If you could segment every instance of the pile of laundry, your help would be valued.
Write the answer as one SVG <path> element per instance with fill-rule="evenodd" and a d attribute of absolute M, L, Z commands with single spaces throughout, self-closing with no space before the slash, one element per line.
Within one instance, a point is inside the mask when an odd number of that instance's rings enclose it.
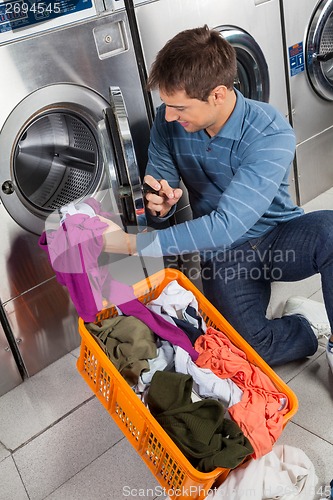
<path fill-rule="evenodd" d="M 132 287 L 113 279 L 107 266 L 100 266 L 100 257 L 103 253 L 103 235 L 106 225 L 97 215 L 112 216 L 102 213 L 100 203 L 93 199 L 88 199 L 83 203 L 62 209 L 59 226 L 44 231 L 39 240 L 40 247 L 46 251 L 59 283 L 66 286 L 78 313 L 85 322 L 85 326 L 124 378 L 188 459 L 199 471 L 207 472 L 219 467 L 234 469 L 222 486 L 213 492 L 215 498 L 242 499 L 255 492 L 254 498 L 293 498 L 301 492 L 309 491 L 303 486 L 313 487 L 317 479 L 305 456 L 298 454 L 291 448 L 279 449 L 274 446 L 283 429 L 284 416 L 289 410 L 289 399 L 276 388 L 268 376 L 248 360 L 245 352 L 236 347 L 223 332 L 206 325 L 199 312 L 197 300 L 191 291 L 185 289 L 176 281 L 171 281 L 154 301 L 144 305 L 135 295 Z M 96 322 L 96 315 L 102 309 L 105 300 L 116 307 L 117 316 Z M 292 484 L 294 493 L 288 496 L 277 494 L 282 480 L 287 489 Z M 255 476 L 257 485 L 255 490 L 249 489 Z M 247 485 L 243 497 L 240 488 L 244 481 Z M 285 465 L 283 456 L 289 454 Z M 251 457 L 257 460 L 245 460 Z"/>
<path fill-rule="evenodd" d="M 279 392 L 266 374 L 247 360 L 246 354 L 232 344 L 224 333 L 206 325 L 198 310 L 198 303 L 192 292 L 185 289 L 175 280 L 168 283 L 158 298 L 145 305 L 140 303 L 139 309 L 141 316 L 137 317 L 133 308 L 130 316 L 123 314 L 122 306 L 118 306 L 118 315 L 100 322 L 85 323 L 87 328 L 116 367 L 149 409 L 152 414 L 194 466 L 202 472 L 213 471 L 216 467 L 235 468 L 249 455 L 256 458 L 262 456 L 272 449 L 273 444 L 282 432 L 284 416 L 288 410 L 288 401 L 285 395 Z M 178 333 L 169 328 L 178 328 Z"/>

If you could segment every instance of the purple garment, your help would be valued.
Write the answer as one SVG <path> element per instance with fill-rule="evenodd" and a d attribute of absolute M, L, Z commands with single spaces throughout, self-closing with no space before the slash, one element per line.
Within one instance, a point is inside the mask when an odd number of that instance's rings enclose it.
<path fill-rule="evenodd" d="M 76 214 L 71 216 L 67 216 L 65 222 L 57 230 L 42 234 L 39 240 L 40 247 L 48 252 L 49 260 L 52 267 L 60 284 L 67 287 L 72 300 L 78 313 L 84 321 L 91 322 L 95 321 L 97 312 L 103 308 L 103 297 L 116 305 L 135 299 L 132 288 L 120 282 L 111 279 L 106 266 L 99 266 L 98 259 L 103 247 L 103 233 L 107 225 L 101 222 L 99 218 L 81 214 Z"/>
<path fill-rule="evenodd" d="M 120 305 L 119 308 L 125 315 L 130 316 L 128 315 L 134 316 L 143 322 L 157 335 L 165 340 L 168 340 L 170 343 L 181 347 L 188 352 L 194 362 L 198 357 L 198 352 L 194 349 L 190 340 L 186 334 L 181 329 L 167 321 L 160 315 L 152 311 L 137 299 L 136 299 Z"/>
<path fill-rule="evenodd" d="M 97 313 L 103 308 L 103 298 L 119 307 L 126 316 L 133 316 L 144 322 L 156 335 L 181 347 L 188 352 L 193 360 L 197 360 L 198 354 L 194 349 L 189 339 L 181 329 L 171 324 L 149 309 L 136 298 L 132 287 L 113 279 L 108 271 L 107 266 L 98 266 L 98 258 L 103 248 L 103 233 L 107 225 L 97 217 L 90 217 L 84 214 L 67 215 L 65 222 L 56 230 L 43 233 L 39 240 L 39 246 L 48 253 L 49 260 L 59 283 L 67 287 L 71 298 L 80 317 L 86 322 L 95 322 Z"/>

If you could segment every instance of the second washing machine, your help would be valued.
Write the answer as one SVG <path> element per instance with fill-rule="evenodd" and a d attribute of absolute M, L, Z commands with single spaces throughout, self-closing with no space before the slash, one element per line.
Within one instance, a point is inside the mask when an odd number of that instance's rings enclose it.
<path fill-rule="evenodd" d="M 296 156 L 300 197 L 301 205 L 333 186 L 333 46 L 333 0 L 321 0 L 317 2 L 312 0 L 280 0 L 283 9 L 285 42 L 285 51 L 288 62 L 288 78 L 290 89 L 291 121 L 295 131 L 297 140 Z"/>
<path fill-rule="evenodd" d="M 150 1 L 134 0 L 135 12 L 141 40 L 143 52 L 148 73 L 157 53 L 169 39 L 182 30 L 198 27 L 206 24 L 211 28 L 217 29 L 236 49 L 238 73 L 238 78 L 235 85 L 246 97 L 271 103 L 289 120 L 289 111 L 287 94 L 280 10 L 279 0 L 223 0 L 181 0 L 154 0 Z M 290 177 L 290 194 L 297 203 L 297 186 L 295 182 L 295 176 L 293 168 Z M 154 91 L 152 96 L 155 107 L 160 104 L 158 92 Z M 125 0 L 114 0 L 114 4 L 119 8 Z M 187 215 L 183 217 L 180 210 L 179 218 L 181 222 Z"/>
<path fill-rule="evenodd" d="M 237 57 L 238 77 L 235 85 L 246 97 L 271 103 L 288 119 L 289 110 L 287 96 L 279 0 L 202 0 L 112 0 L 116 9 L 131 8 L 135 11 L 135 16 L 139 32 L 145 65 L 148 73 L 157 53 L 167 41 L 181 31 L 205 25 L 217 29 L 235 48 Z M 191 218 L 191 212 L 185 191 L 175 214 L 175 222 L 180 223 Z M 200 287 L 200 282 L 195 279 L 199 276 L 198 266 L 190 262 L 188 266 L 179 261 L 180 268 Z M 297 188 L 295 184 L 295 177 L 293 169 L 290 176 L 290 193 L 296 203 L 297 200 Z M 154 90 L 152 97 L 155 109 L 161 103 L 158 93 Z"/>

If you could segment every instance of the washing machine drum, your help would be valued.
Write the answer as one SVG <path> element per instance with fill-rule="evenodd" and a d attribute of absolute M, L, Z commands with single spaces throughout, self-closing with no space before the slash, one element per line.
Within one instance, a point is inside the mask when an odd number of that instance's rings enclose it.
<path fill-rule="evenodd" d="M 0 132 L 0 189 L 1 200 L 10 216 L 23 228 L 36 234 L 41 234 L 45 227 L 45 221 L 50 214 L 73 201 L 80 200 L 87 196 L 95 195 L 109 186 L 104 166 L 99 129 L 99 123 L 104 120 L 104 111 L 108 104 L 102 97 L 88 89 L 79 86 L 66 84 L 57 84 L 39 89 L 25 97 L 10 113 Z"/>
<path fill-rule="evenodd" d="M 306 65 L 308 77 L 311 84 L 316 93 L 322 98 L 333 102 L 333 0 L 322 0 L 317 6 L 310 21 L 306 41 Z"/>
<path fill-rule="evenodd" d="M 84 121 L 66 112 L 50 112 L 30 123 L 18 139 L 13 158 L 13 174 L 19 191 L 27 204 L 31 204 L 31 210 L 49 212 L 80 198 L 94 189 L 98 175 L 99 157 L 98 145 L 92 131 Z"/>
<path fill-rule="evenodd" d="M 247 32 L 237 27 L 224 25 L 216 28 L 227 41 L 235 48 L 237 60 L 237 79 L 235 82 L 235 86 L 245 97 L 265 102 L 269 102 L 270 89 L 269 72 L 267 63 L 264 55 L 259 45 L 253 37 Z"/>

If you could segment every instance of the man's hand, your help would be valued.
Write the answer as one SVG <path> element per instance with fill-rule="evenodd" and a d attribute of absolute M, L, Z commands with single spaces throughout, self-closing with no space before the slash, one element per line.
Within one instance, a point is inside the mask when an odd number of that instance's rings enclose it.
<path fill-rule="evenodd" d="M 178 188 L 175 189 L 171 188 L 166 180 L 161 180 L 157 181 L 155 178 L 150 175 L 146 175 L 144 178 L 144 182 L 154 190 L 158 192 L 158 194 L 151 193 L 149 192 L 145 194 L 145 198 L 147 202 L 146 206 L 152 215 L 157 216 L 164 217 L 170 211 L 171 207 L 177 203 L 181 197 L 183 193 L 182 189 Z"/>
<path fill-rule="evenodd" d="M 98 216 L 101 221 L 107 224 L 107 226 L 103 233 L 103 240 L 104 242 L 103 249 L 105 252 L 125 254 L 131 255 L 136 253 L 136 236 L 133 234 L 129 234 L 122 230 L 121 227 L 112 221 L 102 216 Z"/>

